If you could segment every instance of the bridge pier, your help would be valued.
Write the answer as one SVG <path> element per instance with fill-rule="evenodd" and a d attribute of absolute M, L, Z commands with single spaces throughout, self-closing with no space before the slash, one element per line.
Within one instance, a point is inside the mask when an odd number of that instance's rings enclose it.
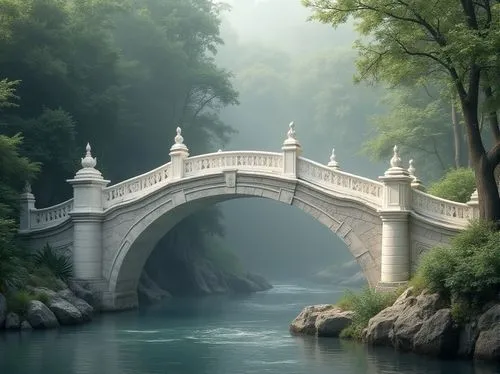
<path fill-rule="evenodd" d="M 409 281 L 411 269 L 409 219 L 411 208 L 411 184 L 413 179 L 407 171 L 401 167 L 401 161 L 396 145 L 394 148 L 394 155 L 391 161 L 391 167 L 385 172 L 384 176 L 379 178 L 384 183 L 382 207 L 379 212 L 382 223 L 381 271 L 380 283 L 385 286 L 392 284 L 399 284 Z"/>
<path fill-rule="evenodd" d="M 95 167 L 98 161 L 91 156 L 91 149 L 89 144 L 87 144 L 86 151 L 86 156 L 81 160 L 82 168 L 76 174 L 74 178 L 67 181 L 73 186 L 74 194 L 74 202 L 73 209 L 70 213 L 73 224 L 73 270 L 75 279 L 89 281 L 99 281 L 103 279 L 102 268 L 103 257 L 102 234 L 102 224 L 104 208 L 103 201 L 103 189 L 110 181 L 104 180 L 100 172 Z"/>

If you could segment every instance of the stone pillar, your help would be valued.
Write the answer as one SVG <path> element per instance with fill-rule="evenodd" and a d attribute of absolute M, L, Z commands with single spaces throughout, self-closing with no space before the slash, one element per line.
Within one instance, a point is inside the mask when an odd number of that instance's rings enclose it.
<path fill-rule="evenodd" d="M 30 215 L 31 210 L 35 209 L 35 198 L 31 190 L 31 186 L 29 182 L 26 182 L 23 193 L 20 196 L 20 231 L 25 231 L 30 230 L 31 226 L 31 213 Z"/>
<path fill-rule="evenodd" d="M 409 215 L 411 208 L 411 185 L 413 178 L 409 175 L 408 171 L 402 168 L 397 146 L 394 146 L 394 154 L 390 162 L 391 166 L 385 173 L 384 176 L 379 178 L 384 183 L 383 196 L 383 207 L 379 212 L 382 222 L 381 274 L 380 282 L 384 284 L 394 284 L 407 282 L 410 277 L 410 246 Z"/>
<path fill-rule="evenodd" d="M 97 159 L 92 157 L 91 152 L 91 147 L 87 143 L 86 150 L 86 155 L 81 162 L 82 168 L 78 171 L 73 179 L 67 180 L 73 187 L 73 192 L 74 200 L 73 209 L 70 213 L 73 223 L 73 231 L 74 235 L 73 248 L 73 266 L 74 278 L 77 280 L 94 281 L 101 280 L 103 276 L 102 271 L 102 257 L 103 253 L 102 242 L 103 195 L 103 189 L 110 181 L 104 180 L 101 174 L 95 167 L 97 163 Z"/>
<path fill-rule="evenodd" d="M 189 151 L 187 147 L 184 143 L 184 139 L 181 134 L 181 128 L 178 126 L 176 130 L 177 134 L 174 139 L 176 143 L 170 148 L 171 166 L 170 173 L 169 177 L 173 180 L 183 179 L 184 175 L 184 162 L 187 157 L 189 157 Z"/>
<path fill-rule="evenodd" d="M 472 218 L 474 219 L 478 219 L 479 217 L 479 207 L 478 192 L 476 188 L 472 194 L 471 193 L 470 199 L 467 203 L 472 209 Z"/>
<path fill-rule="evenodd" d="M 295 127 L 294 122 L 289 123 L 289 130 L 287 133 L 287 138 L 284 142 L 282 147 L 283 155 L 283 172 L 285 176 L 296 178 L 297 176 L 297 159 L 301 154 L 302 150 L 300 144 L 296 138 Z"/>

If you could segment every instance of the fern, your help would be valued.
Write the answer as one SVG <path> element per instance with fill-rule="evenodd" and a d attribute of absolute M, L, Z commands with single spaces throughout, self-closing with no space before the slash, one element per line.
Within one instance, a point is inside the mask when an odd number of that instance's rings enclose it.
<path fill-rule="evenodd" d="M 71 259 L 64 255 L 58 253 L 47 243 L 42 249 L 33 256 L 33 262 L 38 266 L 43 266 L 50 270 L 56 277 L 66 282 L 72 277 L 73 271 Z"/>

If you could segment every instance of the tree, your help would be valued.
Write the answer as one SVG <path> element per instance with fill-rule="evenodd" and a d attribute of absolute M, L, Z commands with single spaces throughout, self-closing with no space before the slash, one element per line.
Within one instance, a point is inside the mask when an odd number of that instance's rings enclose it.
<path fill-rule="evenodd" d="M 418 170 L 418 176 L 426 180 L 434 180 L 441 177 L 448 169 L 465 165 L 465 161 L 461 151 L 463 139 L 458 131 L 454 131 L 449 100 L 441 95 L 438 89 L 429 87 L 425 90 L 414 87 L 403 86 L 391 89 L 383 101 L 388 105 L 388 112 L 373 117 L 374 134 L 364 145 L 364 152 L 379 160 L 390 158 L 394 144 L 398 144 L 403 152 L 415 160 Z M 456 127 L 461 127 L 462 123 L 457 123 Z M 457 133 L 458 139 L 454 139 Z"/>
<path fill-rule="evenodd" d="M 500 4 L 494 0 L 445 0 L 434 2 L 423 0 L 408 1 L 402 0 L 302 0 L 304 5 L 314 10 L 314 19 L 337 26 L 345 22 L 351 17 L 358 21 L 357 29 L 365 39 L 356 43 L 359 53 L 357 80 L 384 81 L 392 85 L 404 83 L 436 80 L 446 83 L 457 95 L 463 116 L 470 160 L 476 176 L 481 218 L 498 222 L 500 218 L 500 198 L 493 171 L 500 162 L 500 129 L 498 125 L 497 110 L 498 85 L 495 79 L 499 70 L 498 44 L 500 40 Z M 488 114 L 488 120 L 494 144 L 488 149 L 479 125 L 480 109 L 483 94 L 487 98 L 485 110 Z"/>
<path fill-rule="evenodd" d="M 20 278 L 20 270 L 18 266 L 18 253 L 15 241 L 17 212 L 19 192 L 26 181 L 31 181 L 38 170 L 38 165 L 29 161 L 28 159 L 20 155 L 19 149 L 23 138 L 18 134 L 12 137 L 8 137 L 0 134 L 0 292 L 4 292 L 7 288 L 17 284 Z M 12 82 L 5 79 L 0 81 L 0 109 L 16 105 L 11 100 L 15 97 L 14 92 L 17 82 Z"/>

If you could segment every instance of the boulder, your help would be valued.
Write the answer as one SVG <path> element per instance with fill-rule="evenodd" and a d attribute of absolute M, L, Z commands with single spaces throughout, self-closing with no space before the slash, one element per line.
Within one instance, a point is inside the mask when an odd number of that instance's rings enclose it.
<path fill-rule="evenodd" d="M 338 337 L 343 329 L 347 327 L 352 324 L 352 320 L 355 312 L 349 311 L 343 311 L 339 309 L 333 308 L 335 309 L 329 309 L 323 312 L 320 312 L 317 317 L 315 323 L 315 327 L 317 332 L 317 336 L 322 337 Z"/>
<path fill-rule="evenodd" d="M 6 318 L 7 312 L 7 304 L 6 299 L 0 292 L 0 328 L 2 328 L 4 324 Z"/>
<path fill-rule="evenodd" d="M 500 322 L 500 304 L 495 304 L 489 308 L 479 317 L 478 324 L 478 329 L 481 331 L 489 330 L 493 325 L 499 322 Z"/>
<path fill-rule="evenodd" d="M 27 321 L 25 320 L 21 322 L 20 329 L 23 330 L 31 330 L 32 328 L 31 324 Z"/>
<path fill-rule="evenodd" d="M 393 346 L 398 349 L 404 351 L 412 351 L 414 344 L 414 339 L 415 335 L 421 328 L 424 321 L 429 318 L 438 310 L 445 307 L 445 303 L 438 294 L 431 294 L 423 293 L 415 298 L 411 306 L 404 309 L 404 313 L 401 313 L 394 323 L 391 338 Z M 406 303 L 412 298 L 410 297 L 406 298 Z M 405 305 L 404 303 L 399 305 Z"/>
<path fill-rule="evenodd" d="M 316 327 L 316 320 L 319 314 L 328 310 L 334 309 L 334 305 L 316 305 L 310 306 L 304 308 L 296 318 L 291 322 L 289 329 L 292 334 L 297 334 L 316 335 L 317 330 Z"/>
<path fill-rule="evenodd" d="M 71 303 L 77 298 L 73 292 L 68 288 L 67 288 L 57 292 L 57 297 L 61 298 Z"/>
<path fill-rule="evenodd" d="M 76 307 L 81 314 L 82 316 L 82 321 L 85 322 L 91 321 L 93 317 L 94 309 L 91 305 L 86 302 L 85 300 L 78 298 L 75 297 L 71 303 L 72 305 Z"/>
<path fill-rule="evenodd" d="M 409 287 L 399 296 L 393 304 L 393 306 L 401 305 L 405 305 L 409 302 L 406 301 L 410 298 L 415 296 L 414 291 L 414 287 Z"/>
<path fill-rule="evenodd" d="M 388 346 L 392 345 L 393 325 L 406 309 L 411 308 L 417 301 L 416 297 L 411 296 L 411 291 L 405 291 L 396 301 L 393 305 L 383 310 L 369 320 L 369 321 L 363 341 L 369 344 L 374 345 Z"/>
<path fill-rule="evenodd" d="M 73 281 L 69 281 L 68 284 L 69 289 L 79 298 L 82 299 L 92 306 L 96 310 L 100 310 L 101 305 L 100 304 L 100 299 L 99 292 L 93 290 L 91 286 L 87 284 L 80 282 L 80 283 Z"/>
<path fill-rule="evenodd" d="M 15 313 L 11 312 L 7 314 L 5 322 L 5 328 L 8 329 L 12 330 L 16 330 L 20 328 L 20 317 Z"/>
<path fill-rule="evenodd" d="M 46 305 L 41 302 L 37 300 L 33 300 L 29 302 L 27 312 L 27 319 L 31 326 L 35 329 L 45 329 L 58 327 L 59 323 L 55 315 Z"/>
<path fill-rule="evenodd" d="M 31 291 L 36 294 L 43 294 L 47 296 L 49 300 L 50 301 L 59 297 L 57 292 L 54 291 L 50 289 L 43 287 L 35 287 L 33 288 L 27 288 Z"/>
<path fill-rule="evenodd" d="M 87 322 L 91 320 L 94 312 L 94 308 L 84 300 L 77 297 L 75 295 L 70 289 L 65 289 L 58 292 L 57 295 L 62 299 L 67 301 L 77 308 L 82 315 L 83 321 Z"/>
<path fill-rule="evenodd" d="M 458 348 L 458 330 L 454 325 L 450 309 L 439 309 L 436 313 L 422 322 L 420 330 L 415 335 L 413 339 L 413 350 L 417 353 L 448 358 L 456 355 Z"/>
<path fill-rule="evenodd" d="M 57 298 L 52 300 L 49 305 L 50 310 L 54 313 L 58 320 L 61 325 L 70 325 L 83 323 L 85 321 L 84 318 L 80 312 L 74 305 L 67 301 L 61 298 Z"/>
<path fill-rule="evenodd" d="M 478 336 L 479 332 L 477 325 L 477 321 L 473 321 L 466 324 L 460 328 L 459 335 L 458 347 L 457 356 L 464 358 L 470 358 L 473 356 L 475 344 Z"/>
<path fill-rule="evenodd" d="M 496 323 L 488 329 L 480 332 L 475 345 L 474 358 L 481 360 L 488 360 L 500 362 L 500 323 Z"/>

